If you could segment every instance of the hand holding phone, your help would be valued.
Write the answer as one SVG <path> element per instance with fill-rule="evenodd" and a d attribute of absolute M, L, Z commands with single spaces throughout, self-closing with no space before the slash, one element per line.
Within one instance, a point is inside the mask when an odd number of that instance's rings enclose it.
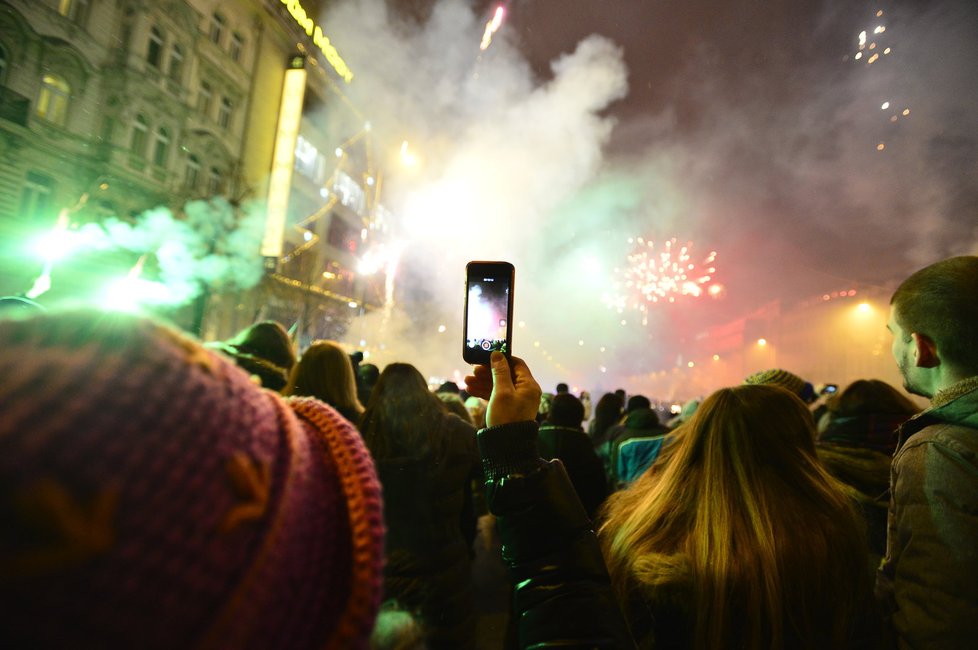
<path fill-rule="evenodd" d="M 471 261 L 466 267 L 463 349 L 463 360 L 474 365 L 487 365 L 492 351 L 499 351 L 509 356 L 512 352 L 513 293 L 515 274 L 514 266 L 507 262 Z"/>

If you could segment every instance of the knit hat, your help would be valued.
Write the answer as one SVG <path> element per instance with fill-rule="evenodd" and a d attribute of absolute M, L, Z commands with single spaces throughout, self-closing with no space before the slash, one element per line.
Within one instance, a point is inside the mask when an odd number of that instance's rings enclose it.
<path fill-rule="evenodd" d="M 247 328 L 231 339 L 223 342 L 219 341 L 206 344 L 209 348 L 218 350 L 232 358 L 238 366 L 259 378 L 263 386 L 275 390 L 281 390 L 286 385 L 290 371 L 296 362 L 296 356 L 287 333 L 283 326 L 274 321 L 262 321 Z"/>
<path fill-rule="evenodd" d="M 372 462 L 356 430 L 332 409 L 312 398 L 287 400 L 257 386 L 233 364 L 173 330 L 131 315 L 74 312 L 0 323 L 0 585 L 0 636 L 12 647 L 185 648 L 365 648 L 381 596 L 382 522 L 380 488 Z"/>
<path fill-rule="evenodd" d="M 751 375 L 745 379 L 744 383 L 750 385 L 772 385 L 777 386 L 789 391 L 797 396 L 801 397 L 805 391 L 806 383 L 803 379 L 788 371 L 781 369 L 771 369 L 758 372 Z"/>

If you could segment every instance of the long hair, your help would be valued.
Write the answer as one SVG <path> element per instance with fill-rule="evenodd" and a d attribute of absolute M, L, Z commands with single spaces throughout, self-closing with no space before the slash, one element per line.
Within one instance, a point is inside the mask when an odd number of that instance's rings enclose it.
<path fill-rule="evenodd" d="M 681 428 L 664 464 L 658 464 L 625 490 L 611 497 L 606 508 L 606 521 L 598 532 L 616 593 L 624 603 L 667 584 L 691 586 L 696 648 L 778 648 L 789 638 L 812 648 L 842 647 L 870 591 L 865 530 L 842 487 L 822 468 L 815 454 L 813 422 L 807 407 L 796 397 L 775 386 L 747 385 L 720 390 L 705 400 L 691 420 Z"/>
<path fill-rule="evenodd" d="M 880 380 L 855 380 L 839 394 L 831 398 L 825 403 L 829 412 L 840 417 L 883 414 L 890 415 L 904 415 L 908 418 L 918 413 L 920 409 L 908 398 L 891 385 Z"/>
<path fill-rule="evenodd" d="M 593 444 L 598 444 L 602 443 L 606 440 L 605 433 L 611 427 L 617 424 L 622 412 L 622 404 L 619 397 L 614 393 L 605 393 L 599 400 L 594 409 L 594 417 L 591 423 L 590 432 Z"/>
<path fill-rule="evenodd" d="M 372 392 L 369 402 L 361 420 L 361 431 L 365 442 L 373 457 L 377 460 L 394 457 L 424 458 L 432 451 L 431 433 L 436 429 L 441 418 L 448 417 L 439 399 L 430 391 L 424 378 L 414 366 L 406 363 L 393 363 L 386 366 Z"/>
<path fill-rule="evenodd" d="M 352 415 L 358 418 L 364 411 L 357 397 L 357 389 L 351 360 L 345 351 L 334 341 L 320 340 L 314 342 L 302 355 L 299 361 L 292 370 L 288 383 L 281 393 L 287 396 L 309 396 L 317 398 L 347 415 Z"/>

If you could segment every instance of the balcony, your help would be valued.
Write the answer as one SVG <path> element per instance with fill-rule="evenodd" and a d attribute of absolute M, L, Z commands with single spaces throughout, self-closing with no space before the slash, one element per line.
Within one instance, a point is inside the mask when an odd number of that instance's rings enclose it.
<path fill-rule="evenodd" d="M 6 120 L 22 126 L 27 127 L 31 104 L 30 99 L 5 87 L 0 87 L 0 119 Z"/>

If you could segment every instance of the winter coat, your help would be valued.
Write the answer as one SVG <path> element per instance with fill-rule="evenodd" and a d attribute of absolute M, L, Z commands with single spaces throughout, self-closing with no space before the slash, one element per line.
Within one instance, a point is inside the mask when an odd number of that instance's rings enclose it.
<path fill-rule="evenodd" d="M 645 438 L 662 436 L 668 433 L 668 429 L 659 423 L 656 413 L 651 408 L 638 408 L 628 413 L 623 423 L 613 427 L 608 431 L 605 442 L 597 449 L 598 454 L 605 466 L 611 484 L 615 486 L 620 482 L 617 474 L 618 458 L 618 451 L 621 444 L 629 439 L 641 437 Z"/>
<path fill-rule="evenodd" d="M 617 478 L 619 487 L 623 487 L 635 480 L 653 464 L 671 437 L 668 433 L 652 437 L 640 437 L 627 439 L 618 446 L 618 452 L 616 470 L 615 474 Z"/>
<path fill-rule="evenodd" d="M 462 648 L 471 645 L 475 622 L 471 588 L 471 544 L 475 529 L 475 518 L 471 490 L 472 481 L 482 479 L 474 428 L 453 414 L 444 413 L 430 435 L 432 454 L 427 458 L 395 457 L 375 460 L 384 495 L 384 517 L 387 530 L 386 541 L 385 598 L 397 600 L 405 610 L 417 612 L 424 627 L 429 648 Z"/>
<path fill-rule="evenodd" d="M 540 457 L 536 424 L 530 421 L 482 429 L 477 437 L 486 473 L 486 492 L 490 510 L 496 515 L 503 548 L 503 558 L 509 567 L 514 590 L 514 602 L 520 648 L 572 648 L 623 649 L 634 648 L 611 589 L 610 581 L 592 525 L 560 461 L 545 461 Z"/>
<path fill-rule="evenodd" d="M 978 380 L 977 376 L 962 381 L 935 395 L 929 408 L 905 423 L 900 429 L 898 450 L 893 460 L 891 472 L 891 498 L 888 522 L 887 554 L 877 576 L 877 591 L 891 620 L 900 648 L 972 649 L 978 645 Z"/>
<path fill-rule="evenodd" d="M 541 457 L 545 459 L 558 459 L 562 462 L 578 496 L 592 520 L 598 509 L 608 495 L 608 488 L 603 467 L 591 444 L 590 438 L 582 430 L 546 424 L 539 426 L 538 442 Z"/>

